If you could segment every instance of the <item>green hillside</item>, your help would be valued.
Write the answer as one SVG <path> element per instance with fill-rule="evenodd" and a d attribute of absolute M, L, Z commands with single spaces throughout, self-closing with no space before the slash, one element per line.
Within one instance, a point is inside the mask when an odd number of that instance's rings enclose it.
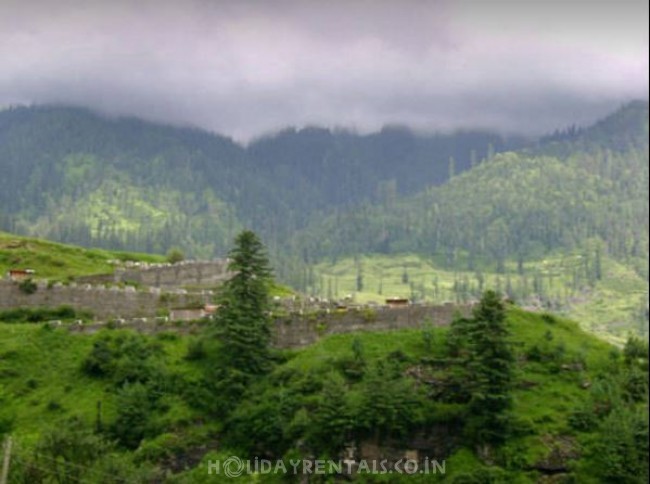
<path fill-rule="evenodd" d="M 76 276 L 112 273 L 116 266 L 110 261 L 164 262 L 165 257 L 155 255 L 104 250 L 100 249 L 90 249 L 62 244 L 39 239 L 18 236 L 11 234 L 0 232 L 0 274 L 4 275 L 10 269 L 31 269 L 35 271 L 35 278 L 45 278 L 55 280 L 63 280 Z"/>
<path fill-rule="evenodd" d="M 633 101 L 591 126 L 578 128 L 574 127 L 564 130 L 559 130 L 549 136 L 542 138 L 537 149 L 531 151 L 564 158 L 577 151 L 588 152 L 595 152 L 599 150 L 610 150 L 616 152 L 624 152 L 633 149 L 642 149 L 647 146 L 649 129 L 648 118 L 648 103 L 644 101 Z"/>
<path fill-rule="evenodd" d="M 644 150 L 596 155 L 578 153 L 565 160 L 545 156 L 536 157 L 515 153 L 502 154 L 459 176 L 442 186 L 408 198 L 382 205 L 369 206 L 315 223 L 299 237 L 299 243 L 307 247 L 314 258 L 333 257 L 371 251 L 382 253 L 413 251 L 428 255 L 445 254 L 450 265 L 456 264 L 460 251 L 469 254 L 464 260 L 468 265 L 481 258 L 490 258 L 495 268 L 500 268 L 507 259 L 527 259 L 543 256 L 556 249 L 577 249 L 591 239 L 600 239 L 604 250 L 620 260 L 625 260 L 644 272 L 648 253 L 648 146 Z"/>
<path fill-rule="evenodd" d="M 326 456 L 339 445 L 337 425 L 349 426 L 347 437 L 399 446 L 421 431 L 440 432 L 444 423 L 447 473 L 440 481 L 459 483 L 492 476 L 495 482 L 536 482 L 548 472 L 581 482 L 602 482 L 603 475 L 626 476 L 624 482 L 644 482 L 643 470 L 637 466 L 637 454 L 626 446 L 627 428 L 644 422 L 635 409 L 644 396 L 632 389 L 639 372 L 634 363 L 626 363 L 621 351 L 581 331 L 576 324 L 551 316 L 534 314 L 511 308 L 507 315 L 517 360 L 513 415 L 519 429 L 496 456 L 481 459 L 462 432 L 469 418 L 461 391 L 453 390 L 453 380 L 461 377 L 447 353 L 450 342 L 448 328 L 331 336 L 308 348 L 281 355 L 275 370 L 252 387 L 235 413 L 225 421 L 212 405 L 209 346 L 199 349 L 197 336 L 163 333 L 150 338 L 112 329 L 91 337 L 25 324 L 0 326 L 0 435 L 10 427 L 16 448 L 10 482 L 36 482 L 55 471 L 48 463 L 57 462 L 58 475 L 87 482 L 146 482 L 159 479 L 167 471 L 166 482 L 221 482 L 218 477 L 207 475 L 205 462 L 230 455 L 296 458 L 306 454 Z M 258 482 L 282 482 L 272 476 L 258 476 Z M 624 467 L 606 467 L 624 455 Z M 331 408 L 349 420 L 332 419 Z M 376 476 L 366 482 L 388 482 Z M 616 420 L 616 434 L 609 433 Z M 401 482 L 393 475 L 390 482 Z"/>

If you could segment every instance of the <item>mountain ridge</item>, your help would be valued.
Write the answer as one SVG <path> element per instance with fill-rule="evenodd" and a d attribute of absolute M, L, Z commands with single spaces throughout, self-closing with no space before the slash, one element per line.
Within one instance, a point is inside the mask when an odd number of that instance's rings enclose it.
<path fill-rule="evenodd" d="M 584 289 L 594 299 L 593 286 L 621 285 L 597 268 L 604 257 L 633 270 L 647 283 L 648 237 L 648 102 L 631 102 L 589 128 L 571 129 L 523 147 L 493 134 L 476 132 L 423 136 L 395 126 L 367 136 L 321 128 L 289 129 L 242 147 L 231 140 L 193 129 L 154 125 L 134 118 L 108 121 L 87 111 L 52 108 L 24 108 L 0 112 L 0 170 L 0 229 L 88 246 L 164 253 L 172 246 L 181 247 L 187 255 L 202 258 L 224 255 L 236 233 L 246 226 L 258 232 L 268 247 L 280 278 L 302 292 L 327 293 L 326 284 L 318 283 L 314 267 L 320 263 L 375 253 L 390 256 L 410 254 L 434 258 L 439 269 L 466 274 L 479 273 L 521 277 L 523 285 L 537 281 L 536 292 L 554 281 L 540 274 L 539 261 L 579 253 L 586 261 L 580 269 L 562 266 L 561 275 L 576 298 Z M 634 320 L 630 327 L 641 327 L 637 301 L 620 302 Z M 456 298 L 476 291 L 458 279 Z M 352 277 L 363 276 L 357 266 Z"/>
<path fill-rule="evenodd" d="M 111 119 L 75 108 L 35 107 L 0 111 L 0 166 L 5 175 L 0 183 L 0 203 L 5 216 L 0 216 L 0 227 L 12 231 L 86 245 L 107 245 L 147 251 L 158 250 L 136 229 L 157 217 L 166 219 L 152 228 L 157 239 L 165 239 L 166 246 L 183 245 L 188 251 L 206 255 L 205 250 L 219 253 L 239 224 L 251 225 L 273 239 L 275 230 L 285 237 L 316 213 L 336 206 L 349 207 L 363 200 L 373 200 L 384 185 L 401 193 L 410 193 L 432 183 L 442 183 L 446 178 L 450 156 L 454 158 L 455 170 L 459 172 L 471 166 L 472 158 L 509 147 L 503 138 L 489 133 L 464 133 L 423 137 L 389 129 L 375 135 L 364 136 L 313 128 L 285 131 L 272 138 L 264 138 L 243 148 L 227 138 L 194 129 L 158 125 L 131 118 Z M 208 190 L 226 220 L 212 220 L 222 229 L 204 236 L 216 238 L 218 247 L 206 248 L 188 239 L 187 232 L 179 229 L 171 237 L 164 229 L 164 224 L 191 226 L 191 212 L 206 212 L 202 197 L 192 194 Z M 127 193 L 155 187 L 154 194 L 142 193 L 145 201 L 144 213 L 130 217 L 130 227 L 120 223 L 124 210 L 112 207 L 114 198 L 129 198 L 128 194 L 116 193 L 116 187 L 101 185 L 108 180 L 123 184 Z M 167 205 L 162 199 L 166 191 L 177 192 L 172 197 L 189 199 L 171 204 L 182 205 L 177 214 L 156 214 L 154 207 Z M 86 209 L 69 220 L 75 210 L 74 205 L 97 206 L 92 214 Z M 400 153 L 412 153 L 408 159 L 400 159 L 402 171 L 394 168 Z"/>

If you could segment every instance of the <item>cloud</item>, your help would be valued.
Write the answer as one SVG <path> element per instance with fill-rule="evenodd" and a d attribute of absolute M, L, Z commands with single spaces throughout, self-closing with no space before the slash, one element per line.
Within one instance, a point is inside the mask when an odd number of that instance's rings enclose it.
<path fill-rule="evenodd" d="M 648 98 L 648 3 L 641 1 L 481 1 L 369 0 L 297 1 L 142 0 L 138 2 L 91 0 L 3 0 L 0 7 L 0 105 L 23 103 L 62 103 L 86 106 L 110 113 L 135 115 L 155 120 L 199 126 L 244 140 L 270 130 L 309 124 L 352 127 L 361 131 L 378 130 L 383 124 L 398 123 L 429 130 L 479 126 L 534 134 L 575 123 L 588 123 L 630 98 Z"/>

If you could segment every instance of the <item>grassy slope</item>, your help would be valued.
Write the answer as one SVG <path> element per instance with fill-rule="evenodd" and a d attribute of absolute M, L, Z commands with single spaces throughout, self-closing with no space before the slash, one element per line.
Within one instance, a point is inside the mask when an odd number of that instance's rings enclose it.
<path fill-rule="evenodd" d="M 624 341 L 628 331 L 637 329 L 640 325 L 638 313 L 648 295 L 648 283 L 634 271 L 611 259 L 603 257 L 603 278 L 592 287 L 585 283 L 577 290 L 573 289 L 572 273 L 574 268 L 580 265 L 581 254 L 551 257 L 536 261 L 527 261 L 525 265 L 529 287 L 535 274 L 540 274 L 546 295 L 563 303 L 562 313 L 568 317 L 580 322 L 583 328 L 611 341 L 620 343 Z M 341 259 L 334 264 L 328 263 L 318 264 L 315 269 L 316 293 L 324 297 L 332 296 L 341 297 L 351 294 L 357 302 L 366 303 L 372 301 L 382 303 L 386 297 L 412 297 L 412 282 L 416 297 L 439 303 L 457 300 L 453 289 L 455 280 L 467 279 L 474 288 L 478 286 L 476 272 L 443 270 L 442 261 L 411 254 L 399 255 L 366 255 L 356 261 L 351 258 Z M 505 289 L 508 276 L 515 290 L 523 284 L 514 262 L 506 266 L 508 274 L 483 273 L 484 287 Z M 363 278 L 363 291 L 357 292 L 357 275 L 359 264 Z M 401 282 L 404 271 L 408 274 L 409 284 Z"/>
<path fill-rule="evenodd" d="M 508 446 L 513 456 L 531 465 L 547 455 L 550 451 L 549 442 L 560 436 L 569 436 L 581 443 L 589 434 L 578 434 L 568 426 L 567 419 L 571 411 L 587 399 L 589 392 L 580 386 L 585 382 L 590 382 L 598 375 L 608 372 L 611 364 L 611 353 L 616 350 L 611 345 L 582 331 L 575 323 L 558 318 L 546 318 L 513 307 L 509 312 L 508 318 L 514 341 L 520 349 L 547 343 L 551 345 L 564 344 L 566 361 L 581 360 L 585 362 L 585 371 L 553 371 L 546 364 L 519 361 L 517 376 L 518 380 L 527 383 L 516 390 L 514 414 L 517 420 L 531 426 L 534 433 L 511 441 Z M 351 357 L 353 341 L 357 337 L 361 339 L 367 364 L 386 358 L 391 352 L 400 351 L 415 362 L 420 358 L 443 353 L 445 328 L 435 328 L 431 353 L 426 349 L 422 332 L 418 330 L 404 330 L 389 332 L 333 335 L 308 348 L 299 351 L 284 365 L 274 371 L 279 374 L 292 374 L 295 381 L 324 376 L 335 367 L 337 361 Z M 470 449 L 461 448 L 447 460 L 447 478 L 481 467 L 480 463 Z M 205 465 L 209 459 L 225 458 L 226 454 L 209 453 L 204 459 L 204 465 L 177 479 L 179 483 L 214 482 L 215 476 L 206 476 Z M 522 473 L 515 482 L 535 482 L 535 476 Z M 368 482 L 399 482 L 391 475 L 389 480 L 382 481 L 380 477 L 376 477 Z M 429 482 L 433 478 L 429 476 L 422 481 L 410 477 L 403 482 Z M 272 476 L 265 476 L 260 482 L 276 482 Z M 549 333 L 553 336 L 549 343 Z"/>
<path fill-rule="evenodd" d="M 82 362 L 89 353 L 97 337 L 69 333 L 66 329 L 54 330 L 39 325 L 21 324 L 0 324 L 0 377 L 5 393 L 10 396 L 10 412 L 16 418 L 14 434 L 27 445 L 35 440 L 43 429 L 69 416 L 80 416 L 89 423 L 95 423 L 97 401 L 102 401 L 102 420 L 109 423 L 114 415 L 115 390 L 110 383 L 86 376 L 81 369 Z M 155 337 L 163 346 L 166 362 L 172 370 L 190 378 L 198 370 L 184 360 L 189 339 L 162 333 Z M 170 417 L 182 410 L 173 405 L 169 412 Z M 189 417 L 183 414 L 182 419 Z"/>
<path fill-rule="evenodd" d="M 121 252 L 98 249 L 89 249 L 32 238 L 22 237 L 0 231 L 0 274 L 4 275 L 10 268 L 28 268 L 36 271 L 35 278 L 45 278 L 62 279 L 77 276 L 106 273 L 112 273 L 115 267 L 107 261 L 112 260 L 152 262 L 164 262 L 164 256 L 145 254 Z"/>
<path fill-rule="evenodd" d="M 102 400 L 104 422 L 110 422 L 114 412 L 114 390 L 109 383 L 89 378 L 80 371 L 81 362 L 98 336 L 73 335 L 63 330 L 50 330 L 34 325 L 0 325 L 0 371 L 4 394 L 10 397 L 7 410 L 16 416 L 14 435 L 21 446 L 26 447 L 36 440 L 41 431 L 69 416 L 81 415 L 91 426 L 95 420 L 97 401 Z M 519 344 L 518 352 L 533 345 L 564 344 L 566 361 L 583 360 L 587 364 L 583 371 L 552 371 L 547 364 L 519 361 L 518 380 L 529 384 L 517 390 L 515 396 L 515 413 L 519 420 L 531 424 L 534 433 L 510 442 L 511 452 L 528 463 L 534 463 L 549 452 L 548 443 L 553 437 L 569 435 L 580 440 L 588 435 L 578 435 L 567 426 L 567 417 L 590 393 L 580 385 L 608 371 L 612 346 L 581 331 L 576 324 L 556 318 L 545 318 L 514 308 L 508 313 L 514 341 Z M 391 333 L 365 333 L 358 335 L 333 335 L 308 348 L 297 351 L 289 361 L 275 370 L 309 378 L 332 371 L 335 362 L 351 355 L 353 342 L 356 337 L 361 338 L 366 357 L 369 362 L 385 358 L 390 353 L 399 350 L 415 361 L 430 354 L 426 348 L 421 330 L 405 330 Z M 168 433 L 156 439 L 156 447 L 177 445 L 178 439 L 173 437 L 173 433 L 185 434 L 200 430 L 204 437 L 210 428 L 190 424 L 202 416 L 176 400 L 163 418 Z M 163 334 L 155 337 L 163 345 L 167 367 L 189 379 L 199 376 L 200 366 L 185 359 L 189 337 Z M 447 462 L 449 474 L 480 465 L 467 449 L 462 449 Z M 431 353 L 442 353 L 445 328 L 435 328 Z M 181 482 L 199 482 L 206 477 L 205 466 L 180 478 Z M 218 422 L 211 422 L 211 429 L 218 428 Z"/>

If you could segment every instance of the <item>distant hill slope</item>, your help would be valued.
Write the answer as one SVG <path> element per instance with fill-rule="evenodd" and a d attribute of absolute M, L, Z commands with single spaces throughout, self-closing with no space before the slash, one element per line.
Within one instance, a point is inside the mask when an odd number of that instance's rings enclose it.
<path fill-rule="evenodd" d="M 649 107 L 648 102 L 639 100 L 628 103 L 618 110 L 589 127 L 578 128 L 574 127 L 561 131 L 557 131 L 551 135 L 541 139 L 536 152 L 564 157 L 576 151 L 592 152 L 604 149 L 620 152 L 625 152 L 631 150 L 641 150 L 648 145 L 649 125 L 648 126 Z"/>
<path fill-rule="evenodd" d="M 35 271 L 34 278 L 47 278 L 55 280 L 64 280 L 69 277 L 108 273 L 112 273 L 116 267 L 109 261 L 126 261 L 162 262 L 166 259 L 162 256 L 137 253 L 118 252 L 99 249 L 89 249 L 57 243 L 0 232 L 0 278 L 4 276 L 9 269 L 30 269 Z"/>
<path fill-rule="evenodd" d="M 131 118 L 106 118 L 81 109 L 58 107 L 13 108 L 0 113 L 0 229 L 86 245 L 160 252 L 179 244 L 190 254 L 206 257 L 223 254 L 235 232 L 245 225 L 258 230 L 273 248 L 285 245 L 285 239 L 317 215 L 364 202 L 414 193 L 430 185 L 443 183 L 451 170 L 461 172 L 490 153 L 521 146 L 521 140 L 510 141 L 488 132 L 461 132 L 449 135 L 418 136 L 405 129 L 389 128 L 369 136 L 315 128 L 289 130 L 256 141 L 244 148 L 229 139 L 199 130 L 158 125 Z"/>
<path fill-rule="evenodd" d="M 632 103 L 606 119 L 563 140 L 552 140 L 525 151 L 500 154 L 438 187 L 432 187 L 416 195 L 356 209 L 317 221 L 293 238 L 296 249 L 308 253 L 313 260 L 331 262 L 332 270 L 319 268 L 332 275 L 338 260 L 370 253 L 393 255 L 413 253 L 435 260 L 438 267 L 444 271 L 477 273 L 477 280 L 469 284 L 474 292 L 484 277 L 481 273 L 501 274 L 504 289 L 506 277 L 528 278 L 529 289 L 522 292 L 552 304 L 569 299 L 592 308 L 598 292 L 593 289 L 601 283 L 617 294 L 613 299 L 608 297 L 612 307 L 628 307 L 627 316 L 621 320 L 619 312 L 598 316 L 599 321 L 624 336 L 627 330 L 647 329 L 647 311 L 643 311 L 638 289 L 644 285 L 647 300 L 648 261 L 648 103 Z M 619 270 L 608 272 L 602 268 L 605 257 L 636 272 L 634 302 L 627 299 L 633 294 L 625 289 L 629 285 L 618 278 Z M 546 271 L 538 264 L 546 258 L 571 257 L 580 254 L 582 263 L 575 267 L 566 266 L 559 273 Z M 548 286 L 555 283 L 558 290 L 558 278 L 570 281 L 571 290 L 562 296 L 550 298 Z M 343 279 L 363 277 L 361 264 L 351 264 L 347 273 L 338 275 Z M 463 279 L 459 275 L 455 282 L 458 295 L 462 296 Z M 316 287 L 319 279 L 316 273 L 304 286 Z M 326 293 L 326 289 L 318 287 L 317 292 Z M 432 287 L 429 279 L 424 286 Z"/>
<path fill-rule="evenodd" d="M 303 235 L 303 241 L 317 258 L 368 251 L 385 252 L 414 251 L 429 254 L 446 251 L 453 260 L 453 251 L 463 250 L 475 257 L 490 257 L 499 265 L 507 258 L 525 258 L 561 248 L 574 249 L 590 238 L 600 238 L 612 254 L 622 259 L 647 258 L 648 246 L 648 138 L 631 135 L 627 148 L 621 151 L 609 147 L 608 139 L 623 139 L 624 135 L 604 130 L 608 123 L 600 123 L 586 130 L 573 141 L 550 142 L 546 149 L 551 151 L 561 146 L 570 154 L 557 157 L 526 151 L 501 154 L 456 177 L 441 187 L 431 188 L 416 195 L 356 210 L 313 224 Z M 633 103 L 608 119 L 627 119 L 633 116 L 640 131 L 647 131 L 648 111 L 639 109 Z M 577 148 L 599 133 L 603 141 Z"/>

